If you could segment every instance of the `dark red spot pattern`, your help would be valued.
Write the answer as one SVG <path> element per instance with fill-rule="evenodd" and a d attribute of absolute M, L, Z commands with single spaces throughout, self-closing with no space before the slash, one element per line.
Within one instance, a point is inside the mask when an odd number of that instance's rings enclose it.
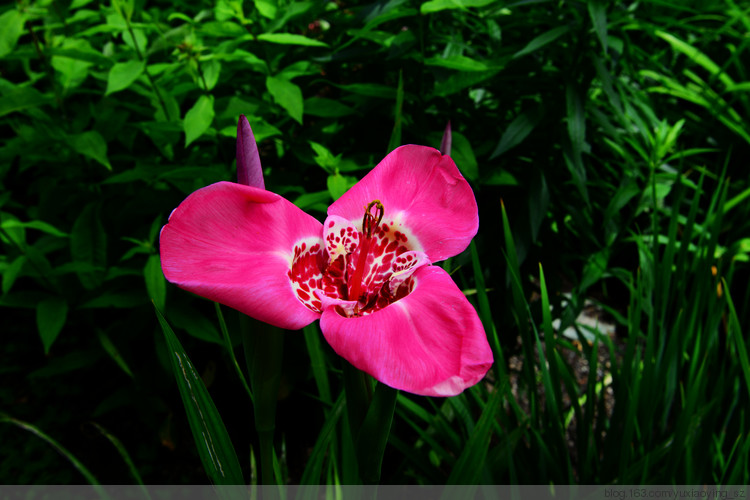
<path fill-rule="evenodd" d="M 394 230 L 394 221 L 383 222 L 373 230 L 369 241 L 365 245 L 365 235 L 350 222 L 339 219 L 326 221 L 324 239 L 319 242 L 301 242 L 296 245 L 289 277 L 296 295 L 305 306 L 316 312 L 322 312 L 321 296 L 346 301 L 357 301 L 354 309 L 336 306 L 336 310 L 342 315 L 359 316 L 370 314 L 395 302 L 409 294 L 413 288 L 412 268 L 424 262 L 414 256 L 414 252 L 402 255 L 412 250 L 409 239 L 403 230 Z M 361 275 L 360 287 L 355 287 L 353 281 L 354 274 Z M 361 273 L 356 273 L 356 267 L 361 261 L 364 266 Z M 368 254 L 361 260 L 359 255 L 364 246 Z M 359 288 L 358 297 L 350 296 L 350 291 Z"/>

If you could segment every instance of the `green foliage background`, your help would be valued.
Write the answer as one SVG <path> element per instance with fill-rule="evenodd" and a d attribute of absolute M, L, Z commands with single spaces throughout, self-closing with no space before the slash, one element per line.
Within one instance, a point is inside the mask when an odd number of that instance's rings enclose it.
<path fill-rule="evenodd" d="M 197 2 L 22 0 L 0 8 L 0 314 L 0 483 L 194 483 L 207 482 L 175 384 L 165 341 L 151 301 L 179 336 L 221 414 L 248 482 L 255 480 L 253 409 L 233 365 L 232 345 L 240 358 L 239 317 L 225 308 L 228 337 L 223 336 L 213 305 L 165 283 L 158 258 L 158 235 L 171 210 L 189 193 L 212 182 L 235 179 L 234 147 L 239 114 L 248 116 L 259 146 L 267 186 L 321 219 L 329 205 L 399 143 L 438 146 L 447 121 L 453 128 L 453 158 L 474 189 L 480 206 L 480 231 L 471 249 L 444 264 L 479 310 L 497 359 L 485 382 L 450 400 L 399 395 L 381 477 L 388 483 L 750 483 L 748 324 L 750 236 L 750 144 L 749 5 L 731 0 L 610 2 L 606 1 L 391 0 L 372 3 L 274 0 Z M 276 427 L 277 479 L 288 482 L 357 482 L 352 446 L 341 429 L 341 362 L 314 329 L 287 333 Z M 589 299 L 600 305 L 617 328 L 613 336 L 575 322 Z M 58 448 L 75 455 L 96 479 L 82 476 Z M 560 333 L 575 326 L 575 339 Z"/>

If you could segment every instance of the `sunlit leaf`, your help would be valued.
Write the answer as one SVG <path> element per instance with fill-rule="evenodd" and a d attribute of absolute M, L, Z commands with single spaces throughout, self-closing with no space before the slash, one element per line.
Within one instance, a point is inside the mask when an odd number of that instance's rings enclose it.
<path fill-rule="evenodd" d="M 105 95 L 111 94 L 127 88 L 142 74 L 145 68 L 145 62 L 136 60 L 133 60 L 115 64 L 110 70 L 108 77 L 107 89 Z"/>
<path fill-rule="evenodd" d="M 287 111 L 292 118 L 302 125 L 303 110 L 304 108 L 302 92 L 300 87 L 288 80 L 282 78 L 270 76 L 266 78 L 266 87 L 276 103 Z"/>
<path fill-rule="evenodd" d="M 45 355 L 49 352 L 50 348 L 58 336 L 65 324 L 68 312 L 68 303 L 61 297 L 53 297 L 42 301 L 37 305 L 36 312 L 36 318 L 38 330 L 44 347 Z"/>
<path fill-rule="evenodd" d="M 296 45 L 318 47 L 328 47 L 328 44 L 318 40 L 313 39 L 300 35 L 288 33 L 265 33 L 258 35 L 257 40 L 259 40 L 277 44 L 290 45 Z"/>
<path fill-rule="evenodd" d="M 199 456 L 209 478 L 215 485 L 239 485 L 244 484 L 242 473 L 234 448 L 225 426 L 200 376 L 169 325 L 157 309 L 156 314 L 165 336 L 170 356 L 171 366 L 176 379 Z"/>
<path fill-rule="evenodd" d="M 112 170 L 107 154 L 107 145 L 100 133 L 94 130 L 85 132 L 69 137 L 69 142 L 72 148 L 77 152 L 85 156 L 90 157 L 106 167 L 107 169 Z"/>
<path fill-rule="evenodd" d="M 213 95 L 201 95 L 193 106 L 186 114 L 184 119 L 185 147 L 189 145 L 204 134 L 211 125 L 214 117 L 214 100 Z"/>
<path fill-rule="evenodd" d="M 14 8 L 10 8 L 0 16 L 0 58 L 12 52 L 23 31 L 26 15 L 22 12 Z"/>

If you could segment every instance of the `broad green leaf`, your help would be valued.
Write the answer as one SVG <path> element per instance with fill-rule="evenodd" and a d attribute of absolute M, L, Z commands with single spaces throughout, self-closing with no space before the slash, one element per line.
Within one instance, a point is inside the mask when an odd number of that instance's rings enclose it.
<path fill-rule="evenodd" d="M 302 92 L 300 87 L 288 80 L 278 77 L 268 76 L 266 79 L 266 87 L 276 103 L 287 111 L 292 118 L 299 123 L 302 124 L 304 106 Z"/>
<path fill-rule="evenodd" d="M 570 31 L 569 26 L 559 26 L 548 31 L 534 38 L 522 49 L 514 54 L 511 58 L 515 59 L 531 53 L 543 47 L 556 40 Z"/>
<path fill-rule="evenodd" d="M 66 321 L 68 309 L 68 303 L 61 297 L 53 297 L 42 301 L 36 306 L 36 318 L 38 330 L 44 347 L 45 354 L 49 353 L 50 348 L 60 333 Z"/>
<path fill-rule="evenodd" d="M 424 64 L 428 66 L 435 66 L 442 67 L 459 71 L 466 71 L 470 72 L 479 71 L 485 71 L 489 69 L 485 63 L 462 55 L 454 55 L 446 58 L 440 57 L 434 57 L 424 60 Z"/>
<path fill-rule="evenodd" d="M 212 59 L 201 65 L 201 69 L 203 74 L 203 80 L 206 86 L 206 91 L 212 90 L 216 85 L 219 80 L 221 69 L 221 63 L 216 59 Z"/>
<path fill-rule="evenodd" d="M 169 325 L 157 308 L 156 313 L 167 343 L 171 364 L 177 383 L 197 449 L 205 470 L 214 485 L 240 485 L 245 484 L 235 451 L 225 426 L 201 378 Z"/>
<path fill-rule="evenodd" d="M 70 236 L 70 249 L 73 262 L 83 264 L 95 269 L 95 271 L 77 271 L 78 277 L 85 289 L 91 290 L 99 286 L 103 281 L 106 264 L 106 258 L 107 236 L 98 214 L 95 203 L 91 203 L 85 207 L 74 223 Z"/>
<path fill-rule="evenodd" d="M 116 347 L 105 333 L 97 329 L 97 333 L 101 346 L 107 353 L 127 375 L 133 378 L 134 376 L 128 365 L 122 357 Z"/>
<path fill-rule="evenodd" d="M 24 247 L 26 244 L 26 230 L 16 216 L 6 212 L 0 212 L 0 226 L 4 230 L 0 232 L 0 242 L 6 243 L 10 242 L 19 247 Z"/>
<path fill-rule="evenodd" d="M 208 22 L 200 24 L 200 30 L 204 35 L 220 37 L 228 37 L 237 38 L 247 36 L 247 30 L 240 24 L 233 21 L 226 20 L 222 21 Z"/>
<path fill-rule="evenodd" d="M 132 60 L 125 62 L 115 64 L 110 70 L 108 77 L 107 90 L 106 88 L 105 96 L 128 88 L 144 72 L 145 66 L 145 61 Z"/>
<path fill-rule="evenodd" d="M 136 28 L 132 30 L 134 37 L 131 34 L 130 30 L 122 31 L 122 38 L 126 45 L 137 52 L 146 53 L 147 51 L 148 39 L 143 29 Z"/>
<path fill-rule="evenodd" d="M 337 100 L 317 97 L 315 97 L 304 100 L 304 112 L 309 115 L 321 117 L 340 117 L 353 114 L 355 110 Z"/>
<path fill-rule="evenodd" d="M 331 151 L 321 144 L 311 141 L 308 142 L 315 153 L 314 161 L 327 172 L 334 173 L 341 160 L 341 155 L 334 155 Z"/>
<path fill-rule="evenodd" d="M 0 58 L 12 52 L 16 45 L 18 39 L 21 36 L 26 18 L 25 14 L 14 8 L 11 8 L 0 16 Z"/>
<path fill-rule="evenodd" d="M 590 0 L 588 3 L 588 8 L 590 17 L 594 26 L 595 31 L 605 53 L 608 51 L 607 18 L 606 12 L 607 8 L 607 2 L 604 0 Z"/>
<path fill-rule="evenodd" d="M 452 132 L 452 151 L 451 156 L 463 175 L 468 179 L 473 181 L 479 178 L 478 164 L 473 149 L 468 139 L 463 135 L 457 132 Z"/>
<path fill-rule="evenodd" d="M 421 4 L 420 9 L 421 14 L 428 14 L 449 9 L 466 9 L 472 7 L 483 7 L 492 4 L 498 0 L 431 0 Z"/>
<path fill-rule="evenodd" d="M 489 158 L 494 159 L 522 142 L 527 137 L 540 121 L 541 115 L 538 109 L 524 111 L 515 118 L 508 126 L 502 136 L 498 145 Z"/>
<path fill-rule="evenodd" d="M 9 264 L 2 272 L 2 294 L 4 295 L 9 292 L 27 260 L 26 256 L 20 255 Z"/>
<path fill-rule="evenodd" d="M 53 101 L 53 98 L 42 94 L 32 87 L 19 87 L 0 98 L 0 117 L 10 113 L 30 108 L 38 107 Z"/>
<path fill-rule="evenodd" d="M 336 174 L 330 175 L 327 180 L 327 186 L 333 200 L 335 201 L 353 186 L 357 181 L 356 177 L 347 176 L 343 176 L 337 172 Z"/>
<path fill-rule="evenodd" d="M 276 0 L 252 0 L 259 13 L 263 16 L 269 19 L 275 19 L 278 8 Z"/>
<path fill-rule="evenodd" d="M 184 120 L 184 130 L 186 138 L 185 143 L 185 148 L 204 134 L 212 124 L 214 116 L 214 99 L 213 95 L 201 95 L 194 105 L 186 114 Z"/>
<path fill-rule="evenodd" d="M 107 157 L 107 145 L 100 133 L 94 130 L 93 130 L 67 137 L 72 148 L 78 153 L 93 159 L 103 165 L 111 172 L 112 168 Z"/>
<path fill-rule="evenodd" d="M 493 69 L 485 71 L 459 72 L 455 72 L 446 79 L 440 80 L 435 80 L 434 93 L 438 96 L 444 97 L 458 92 L 468 87 L 474 86 L 495 76 L 500 71 L 501 67 L 506 62 L 497 62 Z"/>
<path fill-rule="evenodd" d="M 194 337 L 207 342 L 211 342 L 223 345 L 224 343 L 220 334 L 213 322 L 209 320 L 195 308 L 190 308 L 180 307 L 176 306 L 170 306 L 168 317 L 170 322 L 177 327 L 185 330 L 189 334 Z"/>
<path fill-rule="evenodd" d="M 395 99 L 397 94 L 397 89 L 389 86 L 373 83 L 354 83 L 356 84 L 340 85 L 333 84 L 339 88 L 348 92 L 359 95 L 387 99 Z"/>
<path fill-rule="evenodd" d="M 61 55 L 55 55 L 51 57 L 51 64 L 57 73 L 56 77 L 62 85 L 63 88 L 67 94 L 73 89 L 81 85 L 89 74 L 89 69 L 93 64 L 88 61 Z M 93 51 L 93 49 L 88 41 L 84 39 L 65 38 L 61 48 L 81 52 Z"/>
<path fill-rule="evenodd" d="M 328 47 L 328 44 L 321 41 L 308 38 L 302 35 L 287 33 L 265 33 L 258 35 L 257 40 L 278 44 L 308 46 L 319 47 Z"/>
<path fill-rule="evenodd" d="M 154 254 L 149 257 L 145 266 L 143 273 L 145 279 L 146 287 L 149 297 L 160 311 L 165 311 L 166 291 L 166 280 L 162 271 L 159 255 Z"/>
<path fill-rule="evenodd" d="M 16 220 L 4 220 L 0 225 L 4 229 L 19 227 L 36 229 L 51 235 L 61 237 L 66 237 L 69 235 L 42 221 L 36 220 L 27 222 L 23 222 Z"/>

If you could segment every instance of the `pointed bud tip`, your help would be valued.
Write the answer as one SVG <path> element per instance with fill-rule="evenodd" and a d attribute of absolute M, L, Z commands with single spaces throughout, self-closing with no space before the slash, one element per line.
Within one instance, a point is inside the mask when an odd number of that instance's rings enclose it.
<path fill-rule="evenodd" d="M 265 190 L 262 168 L 256 142 L 248 120 L 244 114 L 241 114 L 238 121 L 236 153 L 237 165 L 237 183 L 255 187 Z"/>
<path fill-rule="evenodd" d="M 451 152 L 452 142 L 452 132 L 450 119 L 445 128 L 442 140 L 441 139 L 440 152 L 444 155 L 450 156 Z"/>

